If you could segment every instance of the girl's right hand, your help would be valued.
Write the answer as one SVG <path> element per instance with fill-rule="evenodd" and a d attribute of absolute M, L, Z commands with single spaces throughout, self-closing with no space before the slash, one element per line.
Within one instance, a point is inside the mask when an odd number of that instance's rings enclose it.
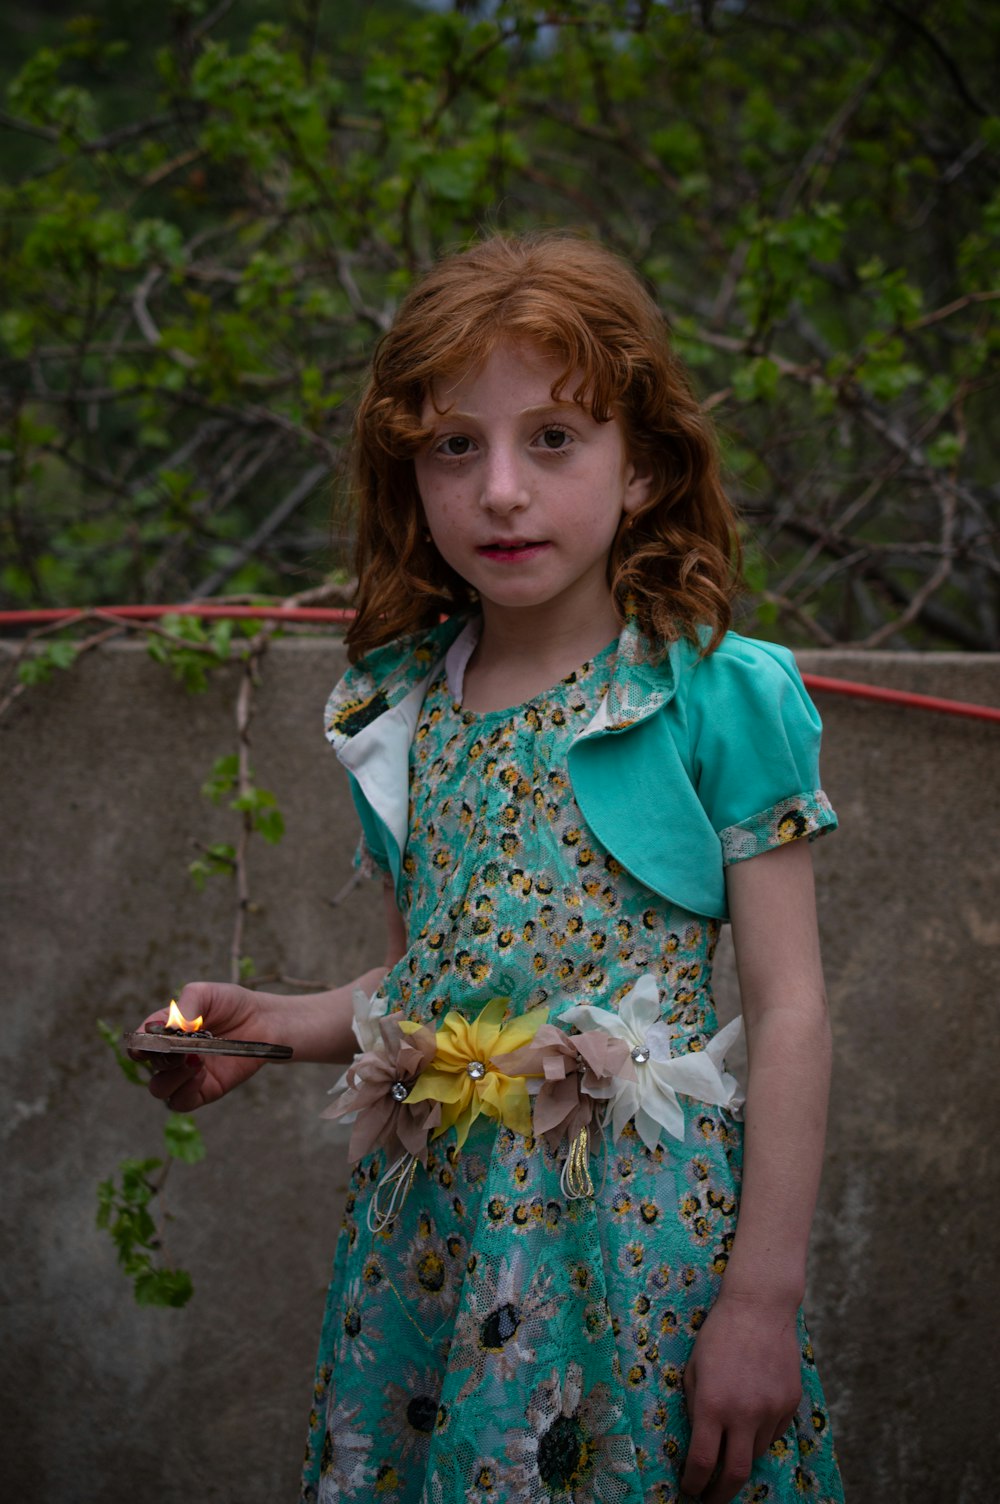
<path fill-rule="evenodd" d="M 172 1112 L 190 1112 L 217 1100 L 253 1075 L 264 1062 L 260 1060 L 218 1055 L 183 1055 L 132 1051 L 133 1058 L 145 1061 L 153 1068 L 148 1088 L 153 1096 L 165 1102 Z M 214 1036 L 281 1042 L 274 1033 L 274 998 L 233 984 L 198 982 L 185 986 L 178 1000 L 178 1007 L 186 1019 L 202 1016 L 204 1026 Z M 161 1009 L 147 1017 L 143 1024 L 166 1021 L 166 1009 Z"/>

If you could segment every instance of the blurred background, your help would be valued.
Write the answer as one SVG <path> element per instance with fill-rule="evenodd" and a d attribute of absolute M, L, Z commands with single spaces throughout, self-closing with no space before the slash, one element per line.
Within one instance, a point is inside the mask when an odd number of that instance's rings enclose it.
<path fill-rule="evenodd" d="M 439 253 L 484 230 L 567 225 L 603 239 L 642 267 L 723 435 L 732 491 L 745 519 L 753 591 L 744 624 L 800 645 L 998 649 L 996 364 L 1000 182 L 1000 14 L 992 3 L 629 0 L 567 4 L 186 0 L 141 7 L 124 0 L 3 6 L 0 38 L 0 607 L 172 601 L 225 594 L 288 597 L 350 576 L 350 517 L 329 512 L 352 403 L 372 346 L 411 279 Z"/>

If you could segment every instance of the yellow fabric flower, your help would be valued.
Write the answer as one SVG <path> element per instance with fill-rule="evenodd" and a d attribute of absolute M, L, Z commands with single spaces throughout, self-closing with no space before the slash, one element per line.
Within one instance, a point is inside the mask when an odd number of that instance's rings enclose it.
<path fill-rule="evenodd" d="M 526 1137 L 531 1133 L 531 1111 L 525 1076 L 508 1076 L 491 1064 L 492 1056 L 507 1053 L 530 1042 L 538 1028 L 547 1020 L 548 1008 L 544 1005 L 503 1023 L 509 1000 L 500 996 L 489 1001 L 472 1023 L 453 1009 L 447 1014 L 436 1032 L 437 1049 L 433 1061 L 422 1070 L 407 1099 L 410 1106 L 427 1099 L 442 1103 L 441 1123 L 432 1136 L 436 1137 L 454 1125 L 459 1149 L 463 1146 L 473 1122 L 482 1113 Z M 414 1032 L 420 1025 L 403 1021 L 400 1026 L 406 1032 Z"/>

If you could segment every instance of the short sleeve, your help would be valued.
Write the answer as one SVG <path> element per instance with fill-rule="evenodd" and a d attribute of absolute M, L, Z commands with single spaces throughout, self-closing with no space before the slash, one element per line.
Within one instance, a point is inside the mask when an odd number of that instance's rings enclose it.
<path fill-rule="evenodd" d="M 729 634 L 717 650 L 694 667 L 688 697 L 688 726 L 696 790 L 722 845 L 724 865 L 744 860 L 795 839 L 812 839 L 837 827 L 837 818 L 820 784 L 819 761 L 821 722 L 789 650 Z"/>

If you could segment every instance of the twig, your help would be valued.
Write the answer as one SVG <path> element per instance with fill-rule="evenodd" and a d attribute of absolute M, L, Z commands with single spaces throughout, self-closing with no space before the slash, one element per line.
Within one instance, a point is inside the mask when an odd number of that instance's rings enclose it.
<path fill-rule="evenodd" d="M 236 721 L 238 741 L 238 796 L 248 798 L 253 788 L 250 761 L 250 725 L 254 711 L 254 692 L 257 686 L 259 664 L 269 644 L 270 634 L 265 626 L 251 641 L 241 676 L 236 705 Z M 237 902 L 230 948 L 230 981 L 239 984 L 246 917 L 250 906 L 248 873 L 246 860 L 248 843 L 253 832 L 253 811 L 248 808 L 242 811 L 241 830 L 235 853 L 235 873 Z"/>
<path fill-rule="evenodd" d="M 250 536 L 234 552 L 229 561 L 211 574 L 194 591 L 195 598 L 212 596 L 269 537 L 280 528 L 283 524 L 313 492 L 318 484 L 329 474 L 329 467 L 324 464 L 312 467 Z"/>
<path fill-rule="evenodd" d="M 934 311 L 909 322 L 904 326 L 907 332 L 913 332 L 937 323 L 968 307 L 1000 299 L 1000 290 L 990 290 L 969 293 Z"/>
<path fill-rule="evenodd" d="M 951 77 L 957 91 L 967 106 L 982 117 L 988 117 L 990 113 L 971 93 L 955 61 L 936 36 L 913 12 L 913 7 L 905 8 L 889 0 L 885 0 L 885 6 L 900 22 L 914 30 L 941 62 Z"/>
<path fill-rule="evenodd" d="M 10 683 L 11 678 L 15 676 L 21 663 L 39 639 L 47 635 L 64 630 L 67 624 L 62 621 L 34 629 L 26 634 L 19 648 L 10 660 L 9 671 L 5 678 L 5 683 Z M 84 653 L 119 635 L 123 628 L 119 625 L 98 633 L 81 642 L 75 644 L 75 661 Z M 29 686 L 19 679 L 0 701 L 0 718 Z"/>
<path fill-rule="evenodd" d="M 941 537 L 942 557 L 936 569 L 914 594 L 909 604 L 899 617 L 886 623 L 874 632 L 859 645 L 864 649 L 871 650 L 881 646 L 884 642 L 901 631 L 917 618 L 930 599 L 944 584 L 952 573 L 953 563 L 951 544 L 955 522 L 957 501 L 954 491 L 940 486 L 939 493 L 942 510 L 942 533 Z"/>
<path fill-rule="evenodd" d="M 150 294 L 163 274 L 162 268 L 157 265 L 150 268 L 133 293 L 132 306 L 136 320 L 143 334 L 152 346 L 159 347 L 162 343 L 162 336 L 148 309 L 147 300 Z M 172 347 L 168 353 L 179 364 L 189 370 L 194 369 L 198 362 L 188 352 Z"/>
<path fill-rule="evenodd" d="M 61 138 L 61 132 L 55 128 L 45 126 L 16 117 L 0 109 L 0 127 L 4 127 L 51 142 L 58 142 Z"/>
<path fill-rule="evenodd" d="M 234 0 L 222 0 L 219 5 L 192 28 L 190 35 L 190 41 L 197 44 L 228 12 L 232 7 Z"/>
<path fill-rule="evenodd" d="M 330 898 L 325 901 L 332 909 L 338 907 L 363 880 L 360 870 L 354 870 L 340 889 Z"/>

